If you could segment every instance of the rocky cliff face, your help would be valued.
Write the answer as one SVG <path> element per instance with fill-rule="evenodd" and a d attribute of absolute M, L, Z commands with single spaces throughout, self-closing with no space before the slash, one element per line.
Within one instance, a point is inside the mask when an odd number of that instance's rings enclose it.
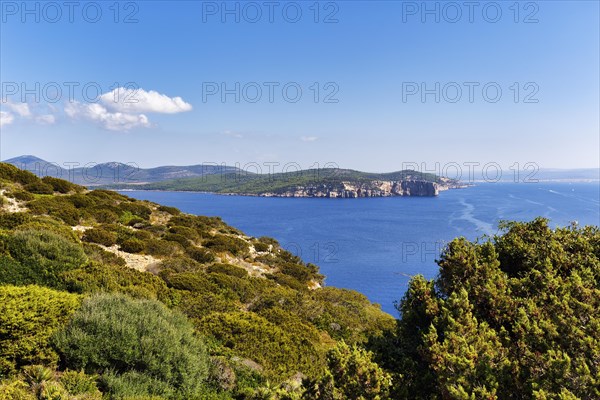
<path fill-rule="evenodd" d="M 385 181 L 355 182 L 341 182 L 338 184 L 323 184 L 307 186 L 299 186 L 291 188 L 282 192 L 274 193 L 263 193 L 259 196 L 270 197 L 311 197 L 334 198 L 384 197 L 401 196 L 437 196 L 439 192 L 453 187 L 448 183 L 441 183 L 419 180 L 406 180 L 404 181 Z"/>

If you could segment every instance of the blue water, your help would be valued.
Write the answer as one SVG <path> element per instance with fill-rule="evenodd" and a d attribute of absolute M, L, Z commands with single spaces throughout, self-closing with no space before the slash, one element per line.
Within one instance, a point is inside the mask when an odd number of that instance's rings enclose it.
<path fill-rule="evenodd" d="M 382 306 L 382 310 L 397 316 L 393 303 L 401 298 L 412 275 L 421 273 L 428 278 L 434 278 L 438 270 L 435 260 L 444 244 L 458 236 L 474 239 L 485 234 L 492 235 L 497 232 L 497 222 L 502 219 L 527 220 L 540 216 L 550 218 L 552 226 L 564 226 L 575 220 L 581 225 L 600 225 L 600 188 L 598 183 L 494 183 L 487 183 L 465 189 L 442 192 L 439 197 L 425 198 L 408 197 L 356 199 L 272 198 L 225 196 L 200 193 L 129 191 L 124 193 L 130 196 L 176 207 L 188 213 L 222 217 L 224 221 L 252 236 L 268 236 L 276 238 L 283 246 L 306 261 L 319 265 L 328 285 L 358 290 Z"/>

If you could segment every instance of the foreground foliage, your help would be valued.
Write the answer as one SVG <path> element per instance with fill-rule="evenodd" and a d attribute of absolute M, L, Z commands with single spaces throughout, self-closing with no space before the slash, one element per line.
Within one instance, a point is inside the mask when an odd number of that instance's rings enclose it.
<path fill-rule="evenodd" d="M 502 223 L 503 234 L 477 244 L 460 238 L 452 241 L 441 257 L 439 278 L 432 282 L 420 277 L 414 278 L 398 308 L 402 316 L 395 334 L 386 345 L 394 349 L 394 353 L 381 355 L 384 365 L 397 372 L 396 396 L 400 398 L 507 399 L 519 398 L 554 399 L 600 399 L 600 233 L 597 227 L 551 229 L 543 218 L 527 223 Z"/>

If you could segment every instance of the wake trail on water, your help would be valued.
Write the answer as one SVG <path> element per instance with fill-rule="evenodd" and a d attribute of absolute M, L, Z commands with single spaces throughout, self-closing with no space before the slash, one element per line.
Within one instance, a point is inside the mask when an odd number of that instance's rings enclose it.
<path fill-rule="evenodd" d="M 459 203 L 464 207 L 460 216 L 458 219 L 467 221 L 475 226 L 477 231 L 491 236 L 496 233 L 493 225 L 480 219 L 476 218 L 474 214 L 475 206 L 469 203 L 468 204 L 464 198 L 460 199 Z"/>

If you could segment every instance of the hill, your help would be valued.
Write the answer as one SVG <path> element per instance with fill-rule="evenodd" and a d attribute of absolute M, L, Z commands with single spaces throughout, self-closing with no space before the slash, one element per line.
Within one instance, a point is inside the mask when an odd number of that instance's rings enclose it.
<path fill-rule="evenodd" d="M 542 217 L 529 222 L 502 222 L 499 235 L 470 242 L 461 237 L 450 242 L 439 258 L 439 275 L 433 280 L 413 276 L 397 306 L 400 318 L 395 320 L 358 292 L 325 286 L 317 266 L 305 263 L 280 247 L 275 239 L 250 237 L 217 218 L 184 214 L 178 210 L 104 190 L 92 190 L 53 177 L 42 178 L 0 162 L 0 399 L 176 399 L 271 399 L 275 400 L 360 399 L 600 399 L 600 231 L 599 226 L 550 228 Z"/>
<path fill-rule="evenodd" d="M 340 198 L 402 196 L 437 196 L 441 190 L 463 187 L 458 181 L 437 176 L 433 174 L 409 170 L 386 173 L 369 173 L 346 169 L 332 168 L 303 170 L 283 173 L 261 174 L 223 165 L 164 166 L 146 169 L 139 168 L 132 164 L 114 163 L 105 163 L 67 169 L 33 156 L 28 155 L 10 159 L 5 162 L 34 173 L 39 177 L 48 176 L 62 178 L 83 186 L 125 190 L 129 189 L 148 190 L 198 191 L 227 194 L 280 197 L 317 197 Z"/>
<path fill-rule="evenodd" d="M 133 185 L 170 180 L 174 179 L 200 177 L 215 174 L 223 174 L 239 172 L 237 168 L 228 166 L 203 164 L 186 166 L 163 166 L 152 168 L 141 168 L 133 163 L 110 162 L 97 164 L 93 163 L 82 166 L 78 164 L 68 165 L 61 165 L 47 161 L 32 155 L 25 155 L 3 161 L 21 169 L 32 172 L 39 177 L 48 176 L 65 179 L 77 184 L 90 187 L 119 184 L 129 184 Z"/>
<path fill-rule="evenodd" d="M 195 191 L 229 194 L 274 197 L 315 197 L 338 198 L 405 196 L 435 196 L 444 190 L 461 187 L 459 182 L 434 175 L 410 170 L 387 173 L 369 173 L 345 169 L 313 169 L 286 173 L 264 174 L 231 173 L 210 175 L 199 178 L 185 178 L 147 184 L 136 186 L 136 189 L 152 190 Z M 110 188 L 126 189 L 131 186 L 125 185 L 111 185 Z"/>

